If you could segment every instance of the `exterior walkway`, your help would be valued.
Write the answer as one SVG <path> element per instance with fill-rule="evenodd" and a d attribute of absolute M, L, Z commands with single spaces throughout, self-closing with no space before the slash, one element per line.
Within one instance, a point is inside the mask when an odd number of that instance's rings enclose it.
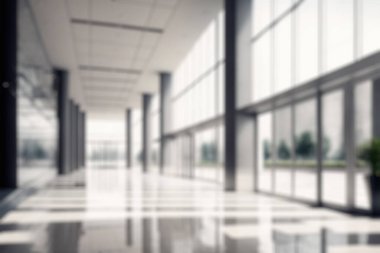
<path fill-rule="evenodd" d="M 132 252 L 137 253 L 194 253 L 223 252 L 227 253 L 254 252 L 315 252 L 342 253 L 357 252 L 364 253 L 380 251 L 380 220 L 372 220 L 368 218 L 354 218 L 344 214 L 324 209 L 317 209 L 279 199 L 248 193 L 225 193 L 214 184 L 154 175 L 143 175 L 125 171 L 125 169 L 100 169 L 91 169 L 58 179 L 23 201 L 14 209 L 6 213 L 0 220 L 0 252 L 15 253 L 33 252 L 98 253 Z"/>

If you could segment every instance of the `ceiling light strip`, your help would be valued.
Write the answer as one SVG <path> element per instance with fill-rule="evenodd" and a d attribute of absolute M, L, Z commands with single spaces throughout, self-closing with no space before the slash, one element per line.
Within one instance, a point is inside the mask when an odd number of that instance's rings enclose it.
<path fill-rule="evenodd" d="M 99 21 L 93 20 L 89 20 L 74 18 L 70 20 L 73 24 L 86 25 L 97 26 L 102 27 L 119 29 L 128 30 L 132 30 L 136 31 L 152 33 L 161 34 L 164 32 L 163 29 L 151 27 L 142 26 L 138 26 L 129 24 L 125 24 L 109 22 Z"/>
<path fill-rule="evenodd" d="M 119 83 L 125 85 L 131 84 L 136 82 L 136 79 L 130 79 L 112 78 L 106 78 L 94 77 L 90 77 L 88 78 L 84 78 L 85 81 L 97 82 L 112 83 Z"/>
<path fill-rule="evenodd" d="M 133 69 L 118 68 L 101 66 L 84 65 L 80 65 L 79 68 L 80 70 L 85 71 L 93 71 L 104 72 L 121 73 L 130 74 L 139 75 L 143 72 L 141 70 Z"/>

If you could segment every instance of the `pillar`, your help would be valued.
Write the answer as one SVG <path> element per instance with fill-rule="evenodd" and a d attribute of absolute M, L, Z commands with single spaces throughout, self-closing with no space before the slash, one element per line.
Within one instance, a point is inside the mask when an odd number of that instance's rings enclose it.
<path fill-rule="evenodd" d="M 17 1 L 13 0 L 2 0 L 0 4 L 0 83 L 0 188 L 17 188 L 17 100 Z"/>
<path fill-rule="evenodd" d="M 237 37 L 236 28 L 237 10 L 238 0 L 224 0 L 225 10 L 225 85 L 225 117 L 224 121 L 225 129 L 225 166 L 224 170 L 225 180 L 225 190 L 232 191 L 236 189 L 236 115 L 236 57 L 237 59 L 236 50 L 236 35 Z"/>
<path fill-rule="evenodd" d="M 151 99 L 151 95 L 147 94 L 143 94 L 143 100 L 142 121 L 143 121 L 142 128 L 142 168 L 143 172 L 148 172 L 149 164 L 149 150 L 150 132 L 149 134 L 150 124 L 149 110 Z"/>
<path fill-rule="evenodd" d="M 126 155 L 126 167 L 129 169 L 133 168 L 132 167 L 132 139 L 131 141 L 132 135 L 132 113 L 131 109 L 127 109 L 126 114 Z"/>
<path fill-rule="evenodd" d="M 160 73 L 160 111 L 159 128 L 160 126 L 159 133 L 160 143 L 159 166 L 160 174 L 164 174 L 165 160 L 167 149 L 167 142 L 165 139 L 165 135 L 170 129 L 170 100 L 171 82 L 172 78 L 170 73 Z"/>
<path fill-rule="evenodd" d="M 255 162 L 253 158 L 254 151 L 255 131 L 255 118 L 251 115 L 242 113 L 238 113 L 238 109 L 251 102 L 252 87 L 251 76 L 251 9 L 253 0 L 224 0 L 225 8 L 225 94 L 225 116 L 224 120 L 225 132 L 225 148 L 224 152 L 225 164 L 224 172 L 225 176 L 225 190 L 229 191 L 242 190 L 254 191 L 255 176 L 254 172 Z M 246 156 L 247 153 L 253 154 L 250 156 Z"/>
<path fill-rule="evenodd" d="M 56 69 L 54 72 L 55 74 L 55 85 L 57 92 L 57 103 L 58 125 L 58 167 L 58 174 L 62 175 L 68 173 L 70 168 L 69 162 L 70 158 L 69 154 L 70 150 L 70 130 L 70 124 L 69 126 L 70 121 L 69 116 L 70 116 L 68 106 L 69 101 L 68 94 L 68 72 L 65 70 Z"/>

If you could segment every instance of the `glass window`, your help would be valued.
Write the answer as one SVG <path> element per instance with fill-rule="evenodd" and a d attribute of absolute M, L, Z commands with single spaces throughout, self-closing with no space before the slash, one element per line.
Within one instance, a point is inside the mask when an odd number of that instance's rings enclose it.
<path fill-rule="evenodd" d="M 276 154 L 275 157 L 276 161 L 274 165 L 275 169 L 275 192 L 282 195 L 291 195 L 292 187 L 293 154 L 292 141 L 292 126 L 291 107 L 286 107 L 281 109 L 280 109 L 275 112 L 275 150 Z"/>
<path fill-rule="evenodd" d="M 254 13 L 252 21 L 253 21 L 253 34 L 256 35 L 272 22 L 272 1 L 268 0 L 261 1 L 259 0 L 257 1 L 253 1 L 252 8 L 253 8 L 252 13 Z"/>
<path fill-rule="evenodd" d="M 316 99 L 312 99 L 299 103 L 295 107 L 295 134 L 294 138 L 295 146 L 294 151 L 295 149 L 295 197 L 301 199 L 313 201 L 316 201 L 317 194 L 316 173 L 317 161 L 316 157 L 317 145 L 317 137 L 316 106 Z"/>
<path fill-rule="evenodd" d="M 226 13 L 222 12 L 218 15 L 218 39 L 217 44 L 218 42 L 218 56 L 217 60 L 221 60 L 225 58 L 224 56 L 225 54 L 225 38 L 224 40 L 225 34 L 225 14 Z"/>
<path fill-rule="evenodd" d="M 370 209 L 370 203 L 368 191 L 368 186 L 366 180 L 366 176 L 368 175 L 369 171 L 368 165 L 363 160 L 362 150 L 364 145 L 365 145 L 371 140 L 372 136 L 372 94 L 373 92 L 372 87 L 372 83 L 368 81 L 355 86 L 355 136 L 357 160 L 356 165 L 355 184 L 356 182 L 355 193 L 355 206 L 359 208 L 366 209 Z"/>
<path fill-rule="evenodd" d="M 295 55 L 296 58 L 295 62 L 296 68 L 295 75 L 296 84 L 300 84 L 318 75 L 318 63 L 319 59 L 318 40 L 319 42 L 318 33 L 319 24 L 318 19 L 318 4 L 319 0 L 307 0 L 302 3 L 299 8 L 295 14 L 296 22 L 295 26 L 296 32 L 295 41 L 295 45 L 296 50 Z"/>
<path fill-rule="evenodd" d="M 273 150 L 272 127 L 272 113 L 266 113 L 258 116 L 258 122 L 258 180 L 258 189 L 260 190 L 269 192 L 272 191 L 272 182 Z"/>
<path fill-rule="evenodd" d="M 225 73 L 225 67 L 224 63 L 220 65 L 217 70 L 218 78 L 218 89 L 217 87 L 218 95 L 218 111 L 219 115 L 224 114 L 225 98 L 225 91 L 224 93 L 225 87 L 225 81 L 224 77 Z"/>
<path fill-rule="evenodd" d="M 278 18 L 285 13 L 291 8 L 293 0 L 274 0 L 274 19 Z M 260 1 L 264 1 L 266 0 L 262 0 Z M 270 2 L 269 0 L 268 2 Z"/>
<path fill-rule="evenodd" d="M 212 128 L 210 129 L 204 130 L 200 132 L 196 133 L 195 138 L 196 145 L 195 174 L 197 177 L 209 180 L 216 181 L 218 180 L 218 172 L 219 174 L 218 167 L 219 169 L 218 162 L 218 152 L 217 137 L 218 139 L 217 133 L 218 133 L 216 128 Z"/>
<path fill-rule="evenodd" d="M 272 95 L 273 91 L 271 78 L 272 72 L 272 64 L 271 57 L 272 53 L 271 49 L 270 36 L 271 33 L 267 33 L 253 44 L 253 81 L 254 85 L 253 94 L 254 101 L 258 101 L 267 98 Z"/>
<path fill-rule="evenodd" d="M 224 141 L 225 143 L 224 134 L 224 126 L 222 125 L 217 128 L 217 132 L 218 140 L 217 138 L 218 148 L 218 152 L 217 156 L 218 160 L 218 167 L 217 178 L 217 182 L 222 183 L 224 182 Z"/>
<path fill-rule="evenodd" d="M 38 34 L 38 28 L 34 21 L 33 12 L 28 1 L 24 0 L 18 0 L 18 6 L 17 26 L 18 30 L 17 75 L 17 148 L 18 155 L 17 160 L 17 184 L 22 187 L 27 183 L 37 179 L 41 174 L 54 176 L 56 170 L 56 152 L 58 147 L 56 107 L 57 97 L 53 83 L 53 70 L 46 56 L 44 46 Z"/>
<path fill-rule="evenodd" d="M 354 57 L 353 55 L 354 51 L 354 36 L 353 32 L 354 28 L 354 23 L 353 19 L 354 7 L 353 0 L 323 0 L 324 6 L 323 12 L 324 20 L 324 48 L 323 52 L 324 66 L 324 71 L 331 71 L 353 61 Z"/>
<path fill-rule="evenodd" d="M 195 43 L 181 63 L 174 72 L 173 87 L 173 111 L 174 111 L 172 119 L 175 130 L 190 126 L 213 117 L 217 112 L 217 105 L 224 102 L 222 95 L 224 90 L 223 84 L 224 80 L 224 76 L 222 71 L 222 67 L 214 68 L 218 61 L 224 58 L 224 13 L 220 12 L 214 20 L 212 20 Z"/>
<path fill-rule="evenodd" d="M 290 88 L 292 85 L 292 73 L 293 69 L 292 60 L 292 44 L 293 40 L 292 35 L 292 20 L 293 14 L 288 13 L 274 28 L 274 91 L 275 93 L 279 93 L 285 90 Z M 292 0 L 275 0 L 274 5 L 274 12 L 275 18 L 277 18 L 284 14 L 290 7 L 292 3 Z"/>
<path fill-rule="evenodd" d="M 362 3 L 362 12 L 360 13 L 362 21 L 363 26 L 362 27 L 362 37 L 361 35 L 362 41 L 361 40 L 362 47 L 362 51 L 363 55 L 367 55 L 375 52 L 380 49 L 380 36 L 379 32 L 380 14 L 379 16 L 380 8 L 380 1 L 376 0 L 360 0 Z"/>
<path fill-rule="evenodd" d="M 284 20 L 283 18 L 280 23 L 275 27 L 274 32 L 274 74 L 274 92 L 279 93 L 285 90 L 290 88 L 292 85 L 292 51 L 291 16 L 287 16 Z"/>
<path fill-rule="evenodd" d="M 322 102 L 323 103 L 322 110 L 323 118 L 322 123 L 323 141 L 322 145 L 323 149 L 323 167 L 322 180 L 323 184 L 322 189 L 322 197 L 324 202 L 334 204 L 343 205 L 347 205 L 346 192 L 347 185 L 346 178 L 346 169 L 344 138 L 343 140 L 344 132 L 344 128 L 343 121 L 344 117 L 343 102 L 344 95 L 342 90 L 331 92 L 323 95 Z"/>

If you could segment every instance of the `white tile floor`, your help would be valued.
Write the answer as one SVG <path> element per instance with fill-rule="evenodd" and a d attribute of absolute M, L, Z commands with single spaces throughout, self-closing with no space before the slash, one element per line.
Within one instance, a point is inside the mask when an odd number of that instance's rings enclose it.
<path fill-rule="evenodd" d="M 251 193 L 224 193 L 218 185 L 208 182 L 194 181 L 163 176 L 134 174 L 122 169 L 103 169 L 97 168 L 59 178 L 40 191 L 26 199 L 13 210 L 6 213 L 0 220 L 0 252 L 70 252 L 103 253 L 120 252 L 153 253 L 244 252 L 335 252 L 380 252 L 380 221 L 367 218 L 356 218 L 337 212 L 321 208 L 315 209 L 296 203 Z"/>

